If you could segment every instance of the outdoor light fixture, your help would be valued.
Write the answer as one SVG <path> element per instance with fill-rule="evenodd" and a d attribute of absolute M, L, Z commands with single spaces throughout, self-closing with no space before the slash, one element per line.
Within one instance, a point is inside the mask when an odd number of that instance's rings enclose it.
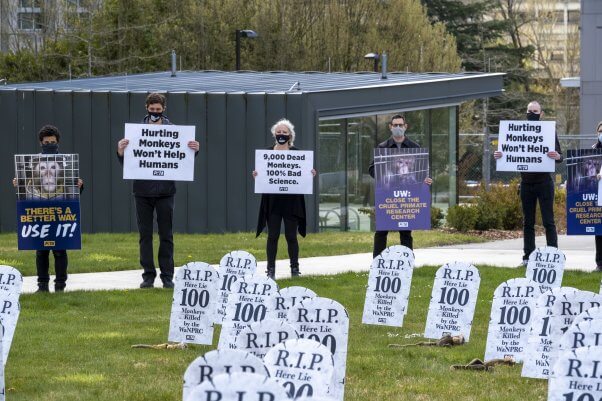
<path fill-rule="evenodd" d="M 373 71 L 376 72 L 378 72 L 378 65 L 380 57 L 379 53 L 377 53 L 371 52 L 373 53 L 369 53 L 364 56 L 365 59 L 372 59 L 374 63 L 373 67 Z"/>
<path fill-rule="evenodd" d="M 255 31 L 251 30 L 238 30 L 238 28 L 235 32 L 236 52 L 236 71 L 240 70 L 240 46 L 241 38 L 246 38 L 253 39 L 258 37 L 258 35 Z"/>

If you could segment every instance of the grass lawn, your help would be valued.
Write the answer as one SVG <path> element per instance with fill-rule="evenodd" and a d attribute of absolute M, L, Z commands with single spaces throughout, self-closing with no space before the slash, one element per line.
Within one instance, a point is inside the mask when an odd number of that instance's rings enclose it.
<path fill-rule="evenodd" d="M 69 251 L 69 273 L 76 273 L 130 270 L 139 268 L 138 233 L 127 233 L 125 234 L 86 234 L 82 236 L 82 251 Z M 218 263 L 223 255 L 233 250 L 240 249 L 250 252 L 259 260 L 265 260 L 266 233 L 256 239 L 254 233 L 233 233 L 229 234 L 175 234 L 175 265 L 180 266 L 192 261 L 202 261 L 213 264 Z M 301 257 L 322 256 L 372 252 L 373 232 L 329 232 L 327 233 L 310 234 L 305 238 L 299 237 Z M 34 251 L 17 251 L 16 233 L 2 233 L 0 237 L 0 264 L 10 265 L 16 268 L 25 276 L 36 275 Z M 473 235 L 435 231 L 416 231 L 414 235 L 414 247 L 423 247 L 473 242 L 484 242 L 484 238 Z M 281 236 L 278 255 L 282 258 L 287 257 L 286 240 Z M 390 233 L 390 242 L 399 240 L 394 233 Z M 158 238 L 155 234 L 155 258 L 158 248 Z"/>
<path fill-rule="evenodd" d="M 131 349 L 133 343 L 159 344 L 166 341 L 168 332 L 171 292 L 161 289 L 99 292 L 71 292 L 62 294 L 22 295 L 21 300 L 21 314 L 6 368 L 7 401 L 34 400 L 59 401 L 80 400 L 116 401 L 151 400 L 164 401 L 181 399 L 182 376 L 188 364 L 198 356 L 215 347 L 193 346 L 186 350 L 165 350 Z M 342 303 L 350 313 L 350 332 L 347 367 L 346 400 L 431 400 L 435 401 L 484 400 L 546 400 L 547 381 L 520 378 L 520 365 L 512 367 L 497 367 L 494 372 L 449 371 L 449 365 L 468 362 L 473 358 L 483 358 L 492 296 L 496 285 L 509 278 L 524 277 L 524 269 L 480 268 L 482 279 L 470 343 L 454 349 L 424 348 L 388 349 L 387 344 L 415 342 L 417 338 L 405 339 L 404 335 L 423 332 L 436 267 L 415 269 L 408 313 L 403 328 L 369 326 L 360 324 L 368 274 L 347 273 L 336 276 L 307 277 L 294 280 L 295 285 L 303 285 L 316 291 L 318 295 L 332 298 Z M 563 285 L 597 292 L 600 276 L 590 273 L 566 271 Z M 293 285 L 292 280 L 281 280 L 280 287 Z"/>

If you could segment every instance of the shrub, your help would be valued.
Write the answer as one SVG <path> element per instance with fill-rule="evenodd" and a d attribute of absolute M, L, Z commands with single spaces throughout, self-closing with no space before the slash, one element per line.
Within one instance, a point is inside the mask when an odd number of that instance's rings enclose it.
<path fill-rule="evenodd" d="M 479 210 L 479 218 L 475 228 L 482 230 L 497 229 L 513 230 L 522 227 L 522 211 L 519 193 L 518 178 L 506 185 L 500 184 L 493 184 L 486 188 L 481 188 L 478 194 L 477 203 L 477 207 Z"/>
<path fill-rule="evenodd" d="M 461 232 L 465 232 L 474 229 L 478 216 L 478 211 L 476 207 L 468 205 L 456 205 L 458 206 L 453 206 L 448 209 L 447 218 L 447 222 L 449 226 Z"/>
<path fill-rule="evenodd" d="M 436 229 L 434 228 L 439 228 L 442 226 L 444 215 L 442 211 L 442 209 L 435 207 L 431 206 L 431 228 Z"/>

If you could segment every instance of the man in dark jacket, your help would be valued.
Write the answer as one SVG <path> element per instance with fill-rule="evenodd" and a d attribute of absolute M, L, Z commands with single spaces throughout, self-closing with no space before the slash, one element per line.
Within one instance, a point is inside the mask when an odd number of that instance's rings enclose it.
<path fill-rule="evenodd" d="M 153 216 L 156 211 L 158 229 L 160 241 L 158 256 L 159 267 L 161 272 L 160 276 L 164 288 L 173 288 L 174 261 L 173 256 L 174 250 L 172 226 L 173 221 L 174 199 L 176 188 L 174 181 L 149 180 L 134 180 L 133 187 L 133 193 L 135 197 L 137 221 L 139 231 L 140 263 L 144 270 L 142 275 L 143 280 L 139 288 L 153 288 L 156 275 L 153 252 Z M 166 100 L 163 95 L 156 93 L 150 93 L 146 99 L 147 114 L 144 118 L 142 124 L 172 124 L 163 114 L 166 108 Z M 130 141 L 124 138 L 118 142 L 117 155 L 122 164 L 124 152 Z M 199 149 L 199 141 L 188 141 L 188 147 L 197 153 Z"/>
<path fill-rule="evenodd" d="M 389 128 L 391 132 L 391 137 L 386 141 L 378 144 L 377 148 L 391 148 L 395 149 L 412 148 L 420 148 L 420 145 L 408 138 L 405 134 L 408 126 L 404 116 L 400 115 L 394 115 L 389 124 Z M 375 231 L 373 250 L 373 257 L 377 256 L 387 247 L 387 241 L 388 231 Z M 400 240 L 400 244 L 413 250 L 413 240 L 411 230 L 399 230 Z M 374 159 L 369 166 L 369 174 L 374 179 Z M 432 179 L 428 177 L 423 181 L 428 185 L 432 185 Z"/>
<path fill-rule="evenodd" d="M 553 211 L 555 186 L 550 173 L 544 172 L 521 173 L 520 194 L 523 214 L 523 223 L 524 251 L 522 264 L 526 266 L 530 254 L 535 248 L 535 221 L 536 205 L 539 200 L 542 219 L 546 234 L 547 245 L 558 248 L 558 240 Z M 534 121 L 539 121 L 544 114 L 540 104 L 536 101 L 533 101 L 528 104 L 527 111 L 527 120 Z M 553 159 L 558 163 L 562 163 L 562 155 L 560 145 L 556 134 L 555 139 L 555 150 L 547 152 L 547 156 Z M 498 159 L 504 156 L 502 152 L 496 151 L 493 158 Z"/>

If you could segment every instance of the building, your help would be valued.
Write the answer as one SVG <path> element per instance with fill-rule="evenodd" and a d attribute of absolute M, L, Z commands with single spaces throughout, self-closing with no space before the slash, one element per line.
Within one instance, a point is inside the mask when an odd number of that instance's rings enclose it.
<path fill-rule="evenodd" d="M 124 136 L 124 122 L 139 122 L 145 114 L 144 101 L 148 92 L 156 91 L 165 92 L 168 99 L 167 114 L 174 123 L 195 126 L 201 149 L 195 163 L 195 183 L 178 183 L 174 221 L 175 231 L 197 233 L 253 230 L 256 225 L 260 196 L 255 194 L 251 174 L 254 167 L 254 151 L 273 143 L 269 129 L 279 118 L 286 117 L 295 124 L 297 133 L 296 147 L 315 151 L 315 167 L 319 173 L 313 196 L 308 196 L 308 230 L 371 230 L 370 218 L 359 210 L 374 203 L 372 181 L 367 172 L 375 145 L 390 136 L 387 125 L 393 113 L 405 113 L 409 125 L 408 136 L 430 150 L 433 205 L 446 208 L 457 203 L 458 106 L 462 101 L 498 95 L 502 92 L 503 74 L 461 73 L 390 73 L 385 80 L 377 73 L 222 72 L 214 71 L 200 72 L 158 73 L 52 82 L 17 84 L 0 87 L 0 107 L 4 112 L 3 145 L 0 149 L 0 182 L 10 182 L 14 172 L 13 154 L 39 152 L 36 134 L 40 126 L 50 123 L 58 126 L 65 135 L 60 151 L 80 153 L 80 173 L 86 182 L 86 191 L 82 197 L 82 227 L 85 232 L 124 232 L 136 230 L 135 212 L 130 183 L 122 180 L 122 171 L 115 154 L 117 141 Z M 15 230 L 14 193 L 9 185 L 0 186 L 0 231 Z"/>

